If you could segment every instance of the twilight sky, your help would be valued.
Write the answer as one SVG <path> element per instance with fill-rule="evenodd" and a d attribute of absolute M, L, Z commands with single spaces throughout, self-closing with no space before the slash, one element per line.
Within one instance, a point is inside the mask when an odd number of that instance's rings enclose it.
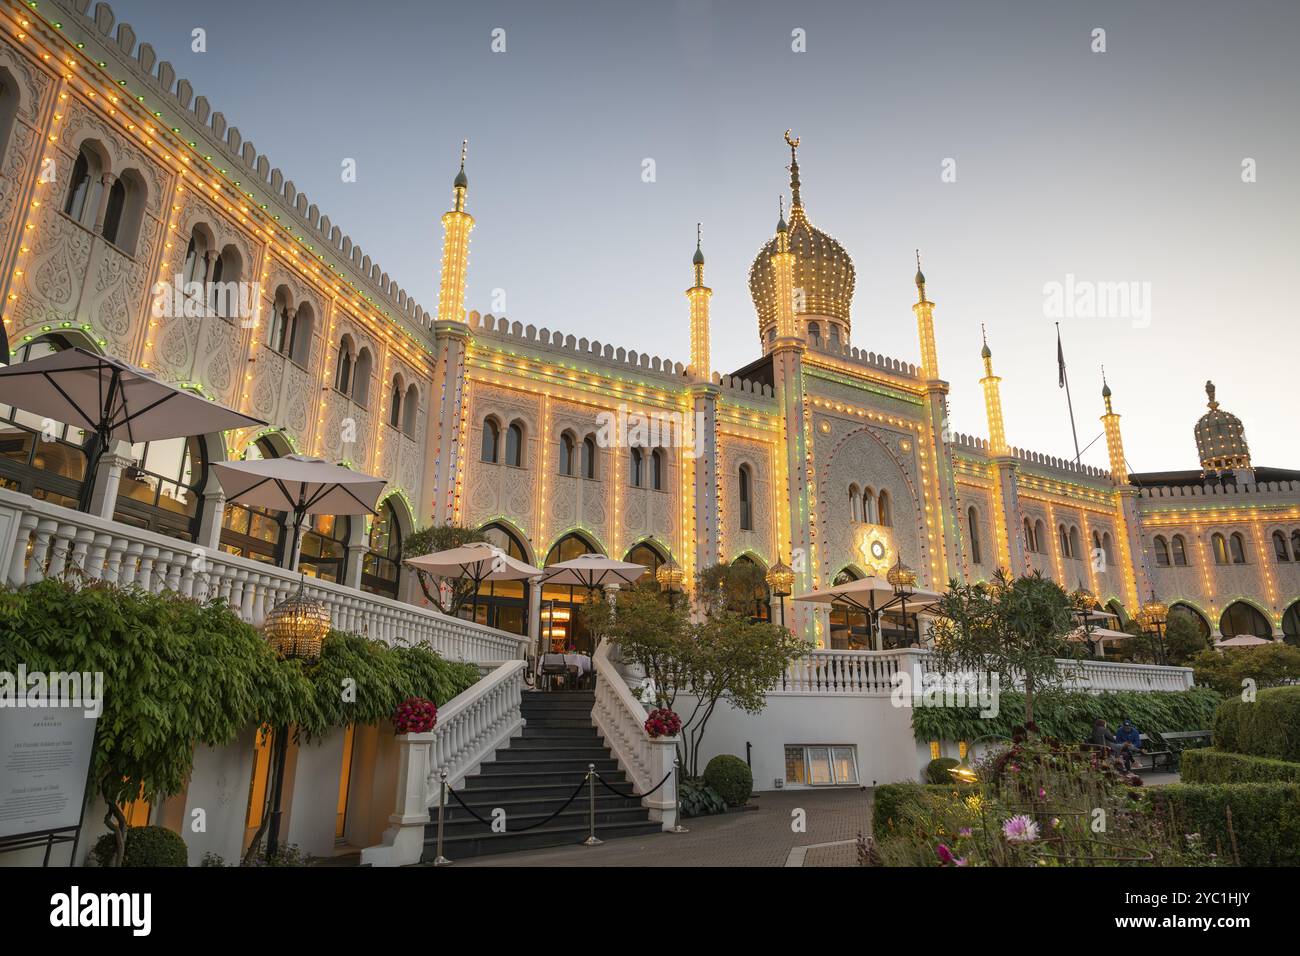
<path fill-rule="evenodd" d="M 1204 380 L 1214 379 L 1222 406 L 1243 418 L 1256 464 L 1300 468 L 1294 416 L 1300 310 L 1290 289 L 1300 254 L 1296 157 L 1300 155 L 1300 5 L 1293 1 L 1222 3 L 1171 0 L 971 2 L 429 2 L 114 0 L 113 10 L 179 72 L 428 310 L 437 306 L 440 230 L 462 137 L 469 137 L 469 209 L 475 217 L 467 306 L 486 312 L 503 289 L 509 318 L 686 362 L 688 350 L 687 303 L 696 220 L 702 220 L 713 307 L 713 364 L 729 372 L 760 354 L 747 268 L 775 226 L 777 195 L 788 190 L 786 127 L 800 136 L 801 189 L 810 220 L 845 244 L 858 268 L 851 344 L 917 362 L 913 249 L 919 245 L 936 313 L 940 371 L 950 383 L 953 428 L 985 436 L 979 324 L 987 324 L 1011 444 L 1072 458 L 1065 394 L 1057 388 L 1054 330 L 1043 288 L 1049 283 L 1136 283 L 1150 294 L 1150 317 L 1063 317 L 1061 325 L 1082 446 L 1101 434 L 1100 366 L 1105 363 L 1133 469 L 1196 468 L 1192 425 L 1205 408 Z M 207 53 L 190 52 L 193 28 L 207 30 Z M 1105 467 L 1104 441 L 1096 442 L 1083 460 Z M 342 162 L 356 159 L 357 182 L 341 182 Z M 792 52 L 792 30 L 806 30 L 806 52 Z M 505 30 L 505 53 L 491 52 L 493 29 Z M 1092 52 L 1094 28 L 1104 28 L 1106 53 Z M 1242 182 L 1244 159 L 1255 160 L 1257 182 Z M 955 160 L 956 182 L 940 181 L 944 160 Z M 644 159 L 654 159 L 655 182 L 642 182 Z"/>

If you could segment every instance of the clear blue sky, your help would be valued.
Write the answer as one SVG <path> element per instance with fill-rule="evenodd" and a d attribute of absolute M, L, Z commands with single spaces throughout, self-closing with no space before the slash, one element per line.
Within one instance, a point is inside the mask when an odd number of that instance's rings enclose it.
<path fill-rule="evenodd" d="M 713 356 L 719 370 L 737 369 L 758 355 L 757 325 L 746 282 L 750 262 L 775 225 L 777 195 L 787 187 L 785 128 L 801 136 L 803 195 L 811 220 L 843 242 L 857 263 L 852 344 L 916 362 L 912 248 L 920 246 L 936 314 L 942 375 L 951 382 L 953 427 L 985 435 L 978 329 L 987 324 L 1012 444 L 1066 457 L 1072 453 L 1064 393 L 1058 390 L 1053 322 L 1044 314 L 1044 283 L 1066 279 L 1151 283 L 1151 322 L 1073 318 L 1061 321 L 1082 445 L 1100 434 L 1100 364 L 1106 365 L 1132 466 L 1139 470 L 1196 467 L 1192 425 L 1204 409 L 1204 380 L 1214 379 L 1222 405 L 1244 419 L 1257 464 L 1300 468 L 1294 419 L 1300 328 L 1292 287 L 1300 246 L 1296 157 L 1300 155 L 1300 4 L 1289 2 L 966 2 L 832 3 L 318 2 L 117 0 L 116 11 L 425 307 L 436 307 L 440 232 L 461 139 L 469 137 L 470 211 L 476 216 L 467 305 L 490 312 L 493 289 L 504 289 L 510 318 L 685 361 L 688 349 L 686 289 L 697 221 L 702 219 L 713 304 Z M 190 52 L 192 28 L 207 29 L 207 53 Z M 1244 157 L 1257 161 L 1257 183 L 1240 181 Z M 357 160 L 358 182 L 341 182 L 343 159 Z M 940 163 L 956 159 L 957 182 L 940 182 Z M 1107 53 L 1090 52 L 1095 27 L 1105 28 Z M 793 29 L 806 30 L 807 53 L 791 52 Z M 506 53 L 491 52 L 491 31 L 506 30 Z M 655 159 L 657 181 L 641 182 L 642 159 Z M 1106 465 L 1102 441 L 1084 459 Z"/>

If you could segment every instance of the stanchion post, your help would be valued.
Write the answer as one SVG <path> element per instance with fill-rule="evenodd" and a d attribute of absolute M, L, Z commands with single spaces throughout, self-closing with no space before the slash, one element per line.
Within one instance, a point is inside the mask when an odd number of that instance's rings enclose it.
<path fill-rule="evenodd" d="M 604 842 L 595 836 L 595 785 L 596 775 L 594 763 L 590 763 L 588 768 L 589 798 L 589 837 L 582 843 L 587 846 L 594 846 L 599 845 Z"/>
<path fill-rule="evenodd" d="M 445 795 L 447 787 L 447 773 L 446 769 L 439 769 L 439 785 L 437 831 L 436 856 L 433 862 L 434 867 L 449 865 L 454 862 L 443 856 Z"/>
<path fill-rule="evenodd" d="M 666 832 L 675 833 L 690 833 L 689 829 L 681 825 L 679 778 L 680 774 L 680 758 L 674 753 L 673 764 L 673 803 L 674 825 Z"/>

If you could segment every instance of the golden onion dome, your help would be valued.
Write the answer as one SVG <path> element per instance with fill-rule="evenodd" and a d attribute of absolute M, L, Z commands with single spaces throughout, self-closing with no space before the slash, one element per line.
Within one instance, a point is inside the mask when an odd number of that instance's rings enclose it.
<path fill-rule="evenodd" d="M 1221 409 L 1215 397 L 1215 385 L 1207 380 L 1206 387 L 1209 411 L 1198 420 L 1194 430 L 1201 466 L 1207 472 L 1218 472 L 1250 467 L 1250 453 L 1241 420 L 1234 415 Z"/>
<path fill-rule="evenodd" d="M 851 257 L 836 239 L 811 224 L 801 201 L 799 171 L 796 152 L 799 139 L 790 139 L 788 130 L 786 139 L 791 148 L 792 161 L 790 166 L 792 203 L 788 226 L 788 249 L 794 255 L 793 282 L 796 315 L 823 316 L 844 323 L 846 342 L 850 324 L 850 309 L 855 283 L 855 270 Z M 775 291 L 775 271 L 772 258 L 777 251 L 778 239 L 774 236 L 759 251 L 751 267 L 749 277 L 750 292 L 759 316 L 760 334 L 765 340 L 769 329 L 777 324 L 777 305 Z"/>

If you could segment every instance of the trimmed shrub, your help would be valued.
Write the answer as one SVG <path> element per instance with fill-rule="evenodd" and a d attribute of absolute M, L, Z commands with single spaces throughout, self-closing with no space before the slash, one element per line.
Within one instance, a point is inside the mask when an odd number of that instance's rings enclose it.
<path fill-rule="evenodd" d="M 698 779 L 692 780 L 682 780 L 678 789 L 678 804 L 682 815 L 686 817 L 694 817 L 724 813 L 727 807 L 726 803 L 718 793 Z"/>
<path fill-rule="evenodd" d="M 748 800 L 752 792 L 753 780 L 751 769 L 742 759 L 732 755 L 721 754 L 712 758 L 707 765 L 702 778 L 704 783 L 718 793 L 728 805 L 734 807 L 743 806 Z"/>
<path fill-rule="evenodd" d="M 912 782 L 884 784 L 875 788 L 872 813 L 873 833 L 877 841 L 894 829 L 894 823 L 904 818 L 903 810 L 906 805 L 932 799 L 954 800 L 963 798 L 978 791 L 978 786 L 973 784 L 924 785 Z"/>
<path fill-rule="evenodd" d="M 1300 783 L 1300 762 L 1282 760 L 1231 753 L 1213 748 L 1200 748 L 1186 751 L 1181 758 L 1180 765 L 1182 781 L 1186 783 L 1214 784 L 1284 782 Z"/>
<path fill-rule="evenodd" d="M 953 777 L 947 772 L 952 768 L 959 766 L 960 761 L 950 757 L 941 757 L 932 760 L 928 763 L 925 772 L 925 777 L 928 783 L 933 785 L 946 786 L 953 782 Z"/>
<path fill-rule="evenodd" d="M 1215 853 L 1220 861 L 1248 866 L 1300 866 L 1300 783 L 1242 783 L 1238 784 L 1170 784 L 1143 790 L 1144 802 L 1179 832 L 1199 835 L 1209 851 Z M 1231 831 L 1228 822 L 1228 809 L 1231 813 Z"/>
<path fill-rule="evenodd" d="M 1213 725 L 1214 746 L 1221 750 L 1248 755 L 1300 762 L 1300 685 L 1260 690 L 1253 702 L 1247 702 L 1238 697 L 1225 700 L 1215 714 Z"/>
<path fill-rule="evenodd" d="M 127 829 L 123 867 L 186 867 L 188 863 L 187 847 L 181 836 L 175 832 L 159 826 L 144 826 Z M 116 850 L 115 835 L 110 832 L 100 836 L 91 853 L 100 867 L 111 866 Z"/>

